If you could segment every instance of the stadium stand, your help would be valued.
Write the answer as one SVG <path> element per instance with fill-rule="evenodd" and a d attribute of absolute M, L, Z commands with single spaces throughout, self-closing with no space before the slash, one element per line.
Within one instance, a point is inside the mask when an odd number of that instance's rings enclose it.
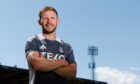
<path fill-rule="evenodd" d="M 28 69 L 17 68 L 16 66 L 12 67 L 10 66 L 0 65 L 0 84 L 28 84 L 29 77 L 28 73 Z M 81 78 L 76 78 L 76 80 L 68 80 L 68 84 L 108 84 L 105 82 L 97 81 Z"/>

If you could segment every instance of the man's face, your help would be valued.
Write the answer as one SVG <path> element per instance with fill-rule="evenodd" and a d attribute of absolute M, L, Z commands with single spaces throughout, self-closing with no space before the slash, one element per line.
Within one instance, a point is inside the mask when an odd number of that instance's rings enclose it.
<path fill-rule="evenodd" d="M 58 18 L 55 12 L 50 10 L 49 11 L 45 11 L 42 15 L 42 17 L 39 21 L 40 25 L 42 26 L 44 34 L 45 33 L 51 33 L 55 31 L 58 23 Z"/>

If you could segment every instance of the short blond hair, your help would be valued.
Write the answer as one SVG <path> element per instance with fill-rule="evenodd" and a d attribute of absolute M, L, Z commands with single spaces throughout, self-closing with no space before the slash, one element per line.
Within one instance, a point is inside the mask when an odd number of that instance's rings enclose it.
<path fill-rule="evenodd" d="M 43 7 L 39 13 L 39 19 L 41 19 L 43 14 L 45 11 L 49 11 L 50 10 L 55 12 L 58 18 L 58 15 L 57 10 L 53 7 L 49 6 L 45 6 L 44 9 Z"/>

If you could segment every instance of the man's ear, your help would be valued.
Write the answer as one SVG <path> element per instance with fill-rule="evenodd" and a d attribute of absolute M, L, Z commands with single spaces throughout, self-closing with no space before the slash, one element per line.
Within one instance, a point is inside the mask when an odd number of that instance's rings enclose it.
<path fill-rule="evenodd" d="M 58 17 L 57 24 L 60 24 L 60 19 Z"/>
<path fill-rule="evenodd" d="M 42 25 L 40 18 L 38 21 L 39 25 Z"/>

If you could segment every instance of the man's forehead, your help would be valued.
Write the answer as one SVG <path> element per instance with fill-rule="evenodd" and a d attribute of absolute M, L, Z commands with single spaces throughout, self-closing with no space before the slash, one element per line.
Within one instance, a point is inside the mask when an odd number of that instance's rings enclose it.
<path fill-rule="evenodd" d="M 54 11 L 50 10 L 46 11 L 43 13 L 43 16 L 55 16 L 56 18 L 56 13 Z"/>

